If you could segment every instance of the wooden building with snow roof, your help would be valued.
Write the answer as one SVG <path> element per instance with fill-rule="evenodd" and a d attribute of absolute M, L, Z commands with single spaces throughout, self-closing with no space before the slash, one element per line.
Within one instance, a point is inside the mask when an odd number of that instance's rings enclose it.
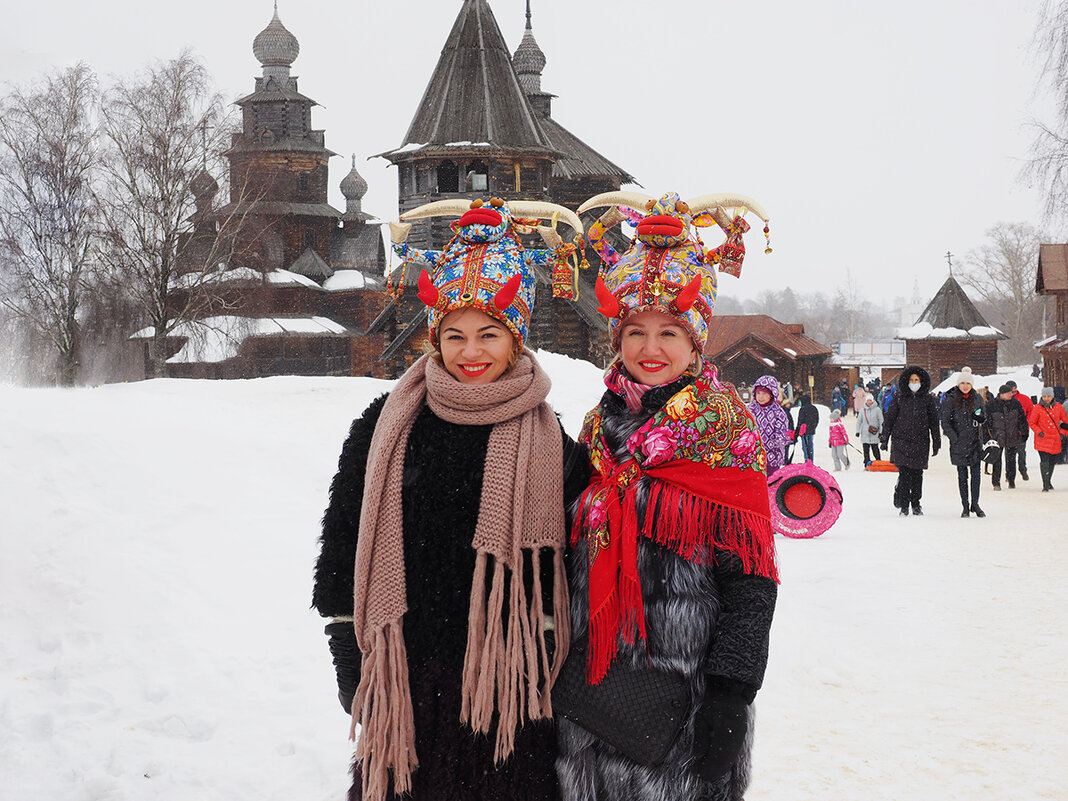
<path fill-rule="evenodd" d="M 899 330 L 895 338 L 906 341 L 905 364 L 922 366 L 931 375 L 932 385 L 936 385 L 964 366 L 970 366 L 973 372 L 980 375 L 991 375 L 997 372 L 998 341 L 1009 338 L 1003 332 L 989 325 L 955 279 L 951 274 L 912 326 Z"/>
<path fill-rule="evenodd" d="M 242 129 L 234 134 L 228 151 L 230 199 L 220 208 L 213 203 L 219 184 L 205 172 L 192 185 L 198 211 L 191 218 L 193 247 L 182 249 L 189 256 L 176 287 L 175 306 L 183 306 L 184 292 L 197 291 L 210 296 L 201 314 L 173 331 L 167 374 L 186 377 L 243 378 L 283 374 L 342 375 L 385 375 L 376 357 L 386 345 L 384 335 L 368 334 L 367 329 L 386 304 L 385 282 L 386 256 L 380 222 L 361 208 L 368 186 L 354 165 L 339 185 L 347 206 L 343 212 L 328 204 L 328 162 L 335 154 L 326 148 L 324 131 L 312 128 L 311 114 L 316 102 L 301 93 L 290 69 L 300 50 L 296 37 L 282 24 L 276 8 L 269 25 L 254 38 L 253 53 L 263 68 L 252 93 L 235 101 L 241 110 Z M 230 242 L 219 250 L 230 254 L 220 270 L 203 275 L 203 253 L 210 250 L 225 221 L 243 220 Z M 151 329 L 133 335 L 141 340 L 151 336 Z"/>
<path fill-rule="evenodd" d="M 541 75 L 547 60 L 533 36 L 529 0 L 523 39 L 511 55 L 487 0 L 464 0 L 402 144 L 381 155 L 397 167 L 400 213 L 442 199 L 478 197 L 551 201 L 575 209 L 588 197 L 632 183 L 634 178 L 551 118 L 551 95 L 541 89 Z M 587 251 L 592 267 L 581 274 L 576 301 L 552 298 L 549 274 L 538 274 L 538 294 L 527 344 L 601 364 L 609 354 L 606 320 L 598 313 L 593 288 L 598 262 L 591 251 Z M 381 357 L 388 375 L 399 375 L 421 353 L 426 337 L 427 312 L 412 291 L 420 270 L 408 270 L 404 276 L 408 289 L 400 300 L 391 302 L 368 330 L 372 333 L 386 332 L 389 343 Z M 449 217 L 416 221 L 407 241 L 414 247 L 441 249 L 452 236 Z M 393 274 L 399 281 L 403 271 L 398 266 Z M 583 219 L 587 226 L 596 215 Z M 531 246 L 542 246 L 532 237 Z"/>
<path fill-rule="evenodd" d="M 831 349 L 807 336 L 803 324 L 786 324 L 764 314 L 714 315 L 710 321 L 704 355 L 717 366 L 720 378 L 739 386 L 751 386 L 760 377 L 767 374 L 774 375 L 782 385 L 788 382 L 802 386 L 807 391 L 811 386 L 815 399 L 825 401 L 829 397 L 824 364 L 831 355 Z"/>
<path fill-rule="evenodd" d="M 1043 382 L 1049 386 L 1068 386 L 1068 244 L 1044 244 L 1040 246 L 1036 283 L 1036 293 L 1045 296 L 1051 295 L 1055 297 L 1054 334 L 1038 344 L 1043 360 Z"/>

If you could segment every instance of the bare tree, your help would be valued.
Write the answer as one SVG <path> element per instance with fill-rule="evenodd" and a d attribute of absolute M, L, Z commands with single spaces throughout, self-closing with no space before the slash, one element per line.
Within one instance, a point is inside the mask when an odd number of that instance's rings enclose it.
<path fill-rule="evenodd" d="M 1049 220 L 1068 209 L 1068 0 L 1046 0 L 1040 11 L 1034 42 L 1041 63 L 1042 83 L 1051 93 L 1057 103 L 1055 120 L 1034 120 L 1035 136 L 1032 145 L 1032 156 L 1023 169 L 1024 179 L 1039 181 L 1045 191 L 1045 211 Z"/>
<path fill-rule="evenodd" d="M 27 89 L 16 88 L 0 102 L 0 245 L 6 252 L 0 268 L 0 303 L 23 324 L 51 343 L 57 355 L 54 378 L 61 385 L 73 385 L 77 374 L 79 341 L 79 311 L 90 275 L 99 206 L 92 186 L 99 161 L 97 121 L 98 95 L 96 77 L 87 65 L 80 64 L 46 77 L 44 83 Z"/>
<path fill-rule="evenodd" d="M 206 68 L 186 50 L 175 58 L 151 67 L 132 79 L 119 81 L 107 92 L 103 106 L 103 126 L 109 144 L 103 202 L 105 225 L 105 256 L 111 274 L 128 293 L 154 331 L 149 351 L 154 376 L 164 375 L 167 338 L 181 323 L 199 318 L 226 302 L 208 288 L 219 264 L 228 261 L 239 228 L 250 206 L 220 218 L 212 213 L 211 202 L 218 188 L 210 173 L 222 173 L 222 158 L 234 126 L 218 93 L 213 92 Z"/>
<path fill-rule="evenodd" d="M 1044 235 L 1028 223 L 1000 223 L 986 230 L 987 242 L 969 252 L 958 271 L 960 282 L 974 290 L 981 300 L 995 310 L 998 315 L 989 321 L 1003 330 L 1011 338 L 1001 344 L 1001 360 L 1013 364 L 1029 363 L 1034 359 L 1033 341 L 1041 334 L 1043 299 L 1035 293 L 1038 252 Z"/>

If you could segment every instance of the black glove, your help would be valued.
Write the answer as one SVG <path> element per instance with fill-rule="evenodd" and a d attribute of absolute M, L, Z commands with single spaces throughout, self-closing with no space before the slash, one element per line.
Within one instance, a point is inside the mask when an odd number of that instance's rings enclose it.
<path fill-rule="evenodd" d="M 701 779 L 711 782 L 728 773 L 741 752 L 748 729 L 747 709 L 753 692 L 740 682 L 726 681 L 711 684 L 706 690 L 704 698 L 695 718 L 694 751 L 697 772 Z"/>
<path fill-rule="evenodd" d="M 326 625 L 324 631 L 329 637 L 329 647 L 335 669 L 338 688 L 338 698 L 346 714 L 351 714 L 353 701 L 359 681 L 361 662 L 361 655 L 357 643 L 353 624 L 349 622 L 334 622 Z"/>
<path fill-rule="evenodd" d="M 881 450 L 887 450 L 888 446 L 888 440 L 881 440 L 880 442 L 880 446 Z"/>

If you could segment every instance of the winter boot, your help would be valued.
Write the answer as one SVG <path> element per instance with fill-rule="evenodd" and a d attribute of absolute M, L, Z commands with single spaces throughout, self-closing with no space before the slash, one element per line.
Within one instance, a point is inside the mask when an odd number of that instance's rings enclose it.
<path fill-rule="evenodd" d="M 904 504 L 900 506 L 899 516 L 908 516 L 909 512 L 909 508 L 907 504 Z"/>
<path fill-rule="evenodd" d="M 968 518 L 970 515 L 970 510 L 968 506 L 969 505 L 964 505 L 963 510 L 961 516 L 963 518 Z"/>
<path fill-rule="evenodd" d="M 1029 479 L 1028 473 L 1026 468 L 1021 466 L 1019 470 L 1020 475 L 1023 481 L 1028 481 Z"/>
<path fill-rule="evenodd" d="M 921 516 L 924 514 L 921 505 L 917 500 L 912 503 L 912 514 L 915 516 Z"/>
<path fill-rule="evenodd" d="M 996 484 L 992 486 L 993 491 L 1001 491 L 1001 486 L 997 484 Z"/>
<path fill-rule="evenodd" d="M 986 516 L 984 511 L 978 506 L 978 504 L 973 502 L 970 507 L 970 511 L 980 518 L 984 518 Z"/>

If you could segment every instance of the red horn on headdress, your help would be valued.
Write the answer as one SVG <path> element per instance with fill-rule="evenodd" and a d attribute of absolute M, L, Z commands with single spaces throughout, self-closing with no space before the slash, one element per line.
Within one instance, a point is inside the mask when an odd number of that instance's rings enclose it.
<path fill-rule="evenodd" d="M 684 313 L 690 310 L 699 295 L 702 284 L 702 280 L 701 276 L 694 276 L 678 294 L 672 303 L 679 313 Z"/>
<path fill-rule="evenodd" d="M 418 285 L 419 289 L 417 296 L 425 305 L 432 308 L 436 306 L 440 296 L 438 288 L 434 285 L 428 272 L 424 269 L 420 274 L 418 280 Z"/>
<path fill-rule="evenodd" d="M 512 304 L 520 288 L 522 279 L 521 275 L 517 273 L 495 294 L 493 302 L 496 307 L 503 312 Z"/>
<path fill-rule="evenodd" d="M 595 286 L 595 293 L 600 305 L 598 312 L 609 318 L 614 318 L 618 316 L 621 308 L 620 302 L 611 292 L 601 277 L 598 277 Z"/>

